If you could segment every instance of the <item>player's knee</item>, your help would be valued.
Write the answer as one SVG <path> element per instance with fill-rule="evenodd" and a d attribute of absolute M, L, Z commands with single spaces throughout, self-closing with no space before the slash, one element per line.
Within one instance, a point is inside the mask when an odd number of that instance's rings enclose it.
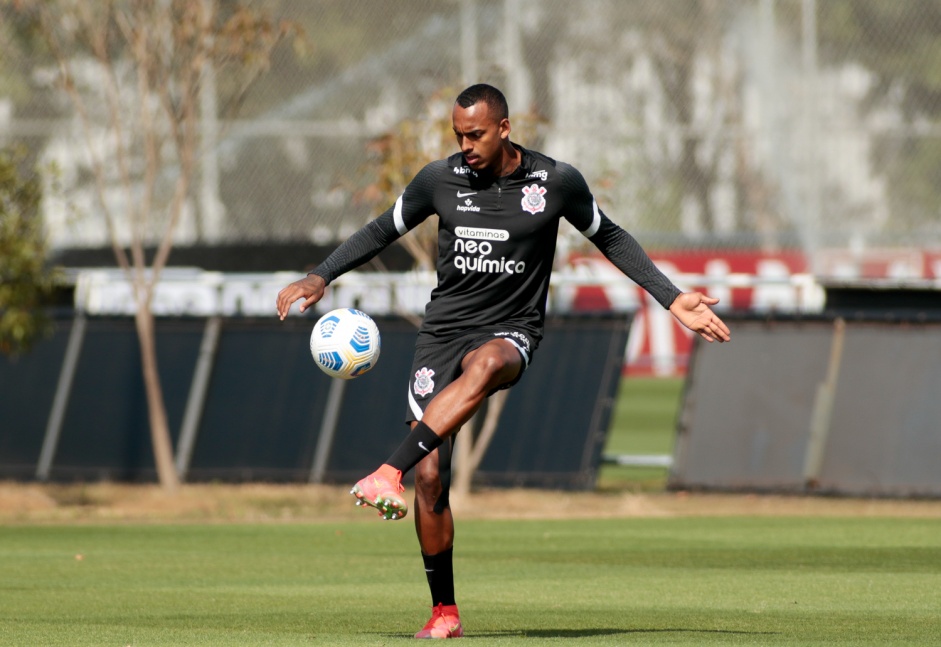
<path fill-rule="evenodd" d="M 442 483 L 437 464 L 431 464 L 433 461 L 421 461 L 414 471 L 415 487 L 416 496 L 432 504 L 438 499 L 442 492 Z"/>
<path fill-rule="evenodd" d="M 502 355 L 495 352 L 488 352 L 479 354 L 465 371 L 465 373 L 474 376 L 480 383 L 489 385 L 494 382 L 498 381 L 509 368 L 509 361 Z"/>

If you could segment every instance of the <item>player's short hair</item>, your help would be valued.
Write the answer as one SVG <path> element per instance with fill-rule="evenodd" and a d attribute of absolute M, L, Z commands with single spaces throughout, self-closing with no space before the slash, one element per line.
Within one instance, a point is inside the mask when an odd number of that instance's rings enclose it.
<path fill-rule="evenodd" d="M 509 116 L 508 104 L 504 95 L 499 89 L 487 84 L 476 84 L 467 88 L 460 93 L 456 99 L 456 103 L 463 108 L 468 108 L 480 102 L 486 103 L 492 115 L 497 122 L 501 121 Z"/>

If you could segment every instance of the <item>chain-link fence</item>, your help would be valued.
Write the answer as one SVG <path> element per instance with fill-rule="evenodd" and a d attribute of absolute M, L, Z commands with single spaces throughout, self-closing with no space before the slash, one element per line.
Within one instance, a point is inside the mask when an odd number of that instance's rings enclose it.
<path fill-rule="evenodd" d="M 486 81 L 505 89 L 519 143 L 575 165 L 586 177 L 603 210 L 652 249 L 798 251 L 818 274 L 839 274 L 843 261 L 868 254 L 896 262 L 895 274 L 941 276 L 941 126 L 941 5 L 935 0 L 558 0 L 413 0 L 391 3 L 362 0 L 273 0 L 265 4 L 271 14 L 297 22 L 305 31 L 303 52 L 288 42 L 275 51 L 271 66 L 234 117 L 208 97 L 201 117 L 208 145 L 199 158 L 200 173 L 176 245 L 331 243 L 342 239 L 388 206 L 388 191 L 400 190 L 404 177 L 381 183 L 389 134 L 412 139 L 419 154 L 439 156 L 453 97 L 470 82 Z M 37 160 L 56 162 L 59 191 L 45 202 L 47 226 L 54 247 L 109 247 L 107 227 L 99 215 L 86 153 L 78 141 L 79 121 L 54 82 L 55 68 L 5 6 L 0 28 L 0 144 L 25 143 Z M 75 60 L 78 79 L 93 108 L 101 71 L 90 60 Z M 108 152 L 107 122 L 90 110 L 103 155 Z"/>

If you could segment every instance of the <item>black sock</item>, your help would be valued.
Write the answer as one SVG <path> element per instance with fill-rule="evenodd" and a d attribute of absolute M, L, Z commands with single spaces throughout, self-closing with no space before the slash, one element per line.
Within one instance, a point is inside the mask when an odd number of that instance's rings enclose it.
<path fill-rule="evenodd" d="M 385 463 L 401 471 L 403 475 L 410 470 L 420 461 L 442 444 L 443 439 L 438 436 L 426 425 L 422 421 L 418 423 Z"/>
<path fill-rule="evenodd" d="M 431 593 L 432 599 L 432 606 L 436 607 L 439 603 L 447 606 L 455 604 L 452 555 L 453 547 L 434 555 L 426 555 L 422 553 L 426 575 Z"/>

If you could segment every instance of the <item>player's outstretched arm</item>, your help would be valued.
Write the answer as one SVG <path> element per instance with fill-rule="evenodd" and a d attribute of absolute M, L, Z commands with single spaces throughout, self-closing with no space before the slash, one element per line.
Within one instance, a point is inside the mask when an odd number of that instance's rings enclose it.
<path fill-rule="evenodd" d="M 301 313 L 316 304 L 324 295 L 326 284 L 323 278 L 315 274 L 309 274 L 304 278 L 290 284 L 280 291 L 277 298 L 277 309 L 280 319 L 284 320 L 288 314 L 292 304 L 298 300 L 303 299 L 299 307 Z"/>
<path fill-rule="evenodd" d="M 422 222 L 435 211 L 433 200 L 438 177 L 448 169 L 446 160 L 438 160 L 425 166 L 408 185 L 398 200 L 382 214 L 368 223 L 336 248 L 315 270 L 316 274 L 310 274 L 306 277 L 289 285 L 280 291 L 277 300 L 277 309 L 280 319 L 284 321 L 294 301 L 303 300 L 299 307 L 301 314 L 317 303 L 323 296 L 327 283 L 332 283 L 337 277 L 367 262 L 395 241 Z"/>
<path fill-rule="evenodd" d="M 730 341 L 730 331 L 726 324 L 713 312 L 709 306 L 717 304 L 719 299 L 710 297 L 698 292 L 681 293 L 670 306 L 669 310 L 682 324 L 709 342 L 717 341 L 724 342 Z"/>

